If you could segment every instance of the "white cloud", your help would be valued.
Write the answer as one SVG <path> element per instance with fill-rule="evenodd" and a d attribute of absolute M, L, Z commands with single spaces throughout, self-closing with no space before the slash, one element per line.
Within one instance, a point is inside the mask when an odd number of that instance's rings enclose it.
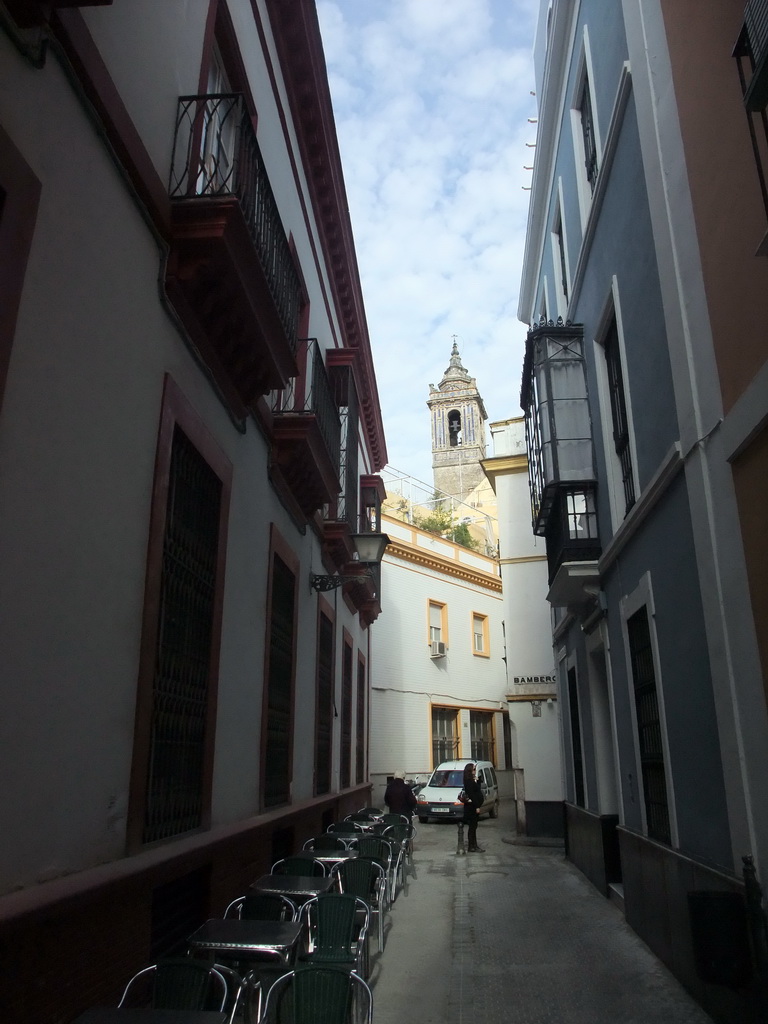
<path fill-rule="evenodd" d="M 531 54 L 536 0 L 399 0 L 320 0 L 318 7 L 391 466 L 431 482 L 430 426 L 426 403 L 430 383 L 437 384 L 448 365 L 453 335 L 457 336 L 463 363 L 476 380 L 491 421 L 519 414 L 519 391 L 525 329 L 515 318 L 527 213 L 530 158 L 534 129 L 526 120 L 534 113 Z"/>

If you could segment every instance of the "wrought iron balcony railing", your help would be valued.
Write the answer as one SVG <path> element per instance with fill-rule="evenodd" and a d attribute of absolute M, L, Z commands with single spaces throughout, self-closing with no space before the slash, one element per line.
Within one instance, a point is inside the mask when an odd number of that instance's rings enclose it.
<path fill-rule="evenodd" d="M 179 97 L 175 129 L 169 193 L 174 200 L 206 200 L 230 196 L 238 199 L 281 323 L 292 351 L 296 351 L 298 318 L 300 309 L 300 286 L 289 245 L 244 98 L 241 94 L 211 94 Z"/>
<path fill-rule="evenodd" d="M 286 388 L 271 392 L 271 407 L 274 415 L 314 415 L 330 459 L 338 476 L 340 472 L 341 448 L 341 421 L 317 339 L 302 339 L 299 344 L 305 347 L 306 356 L 304 372 L 291 380 Z"/>
<path fill-rule="evenodd" d="M 745 21 L 733 52 L 736 59 L 747 119 L 747 123 L 764 207 L 768 217 L 768 188 L 766 168 L 768 168 L 768 0 L 749 0 L 745 10 Z"/>

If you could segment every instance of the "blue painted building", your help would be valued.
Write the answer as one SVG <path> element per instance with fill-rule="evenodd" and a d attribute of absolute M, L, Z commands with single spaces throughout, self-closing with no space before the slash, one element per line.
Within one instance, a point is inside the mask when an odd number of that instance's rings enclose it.
<path fill-rule="evenodd" d="M 757 780 L 764 777 L 768 730 L 756 622 L 750 603 L 749 570 L 726 439 L 729 410 L 718 359 L 717 312 L 707 281 L 709 262 L 725 256 L 706 250 L 696 203 L 702 153 L 687 146 L 695 128 L 702 147 L 707 134 L 689 124 L 675 34 L 677 7 L 662 0 L 542 0 L 536 46 L 538 128 L 519 316 L 529 326 L 521 398 L 526 417 L 534 532 L 546 539 L 565 762 L 567 855 L 625 913 L 630 923 L 718 1021 L 757 1021 L 765 1006 L 764 918 L 754 882 L 766 869 L 766 805 Z M 688 44 L 713 47 L 712 75 L 733 76 L 734 119 L 743 115 L 732 48 L 742 21 L 737 13 L 731 47 L 722 47 L 721 5 L 703 4 L 713 15 Z M 753 167 L 745 187 L 759 193 Z"/>

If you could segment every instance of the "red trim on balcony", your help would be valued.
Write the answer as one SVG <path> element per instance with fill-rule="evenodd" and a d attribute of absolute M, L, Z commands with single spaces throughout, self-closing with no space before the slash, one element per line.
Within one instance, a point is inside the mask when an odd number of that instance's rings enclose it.
<path fill-rule="evenodd" d="M 353 560 L 355 549 L 351 538 L 352 534 L 349 524 L 345 521 L 337 520 L 327 520 L 322 523 L 323 537 L 323 560 L 331 563 L 335 569 L 339 570 L 347 563 Z"/>
<path fill-rule="evenodd" d="M 333 500 L 339 492 L 338 476 L 330 457 L 315 415 L 311 413 L 293 415 L 283 414 L 275 417 L 273 428 L 272 464 L 271 471 L 276 471 L 288 487 L 293 497 L 305 516 L 310 517 L 323 505 Z"/>
<path fill-rule="evenodd" d="M 241 416 L 264 394 L 284 386 L 297 372 L 295 357 L 289 345 L 237 198 L 230 196 L 176 201 L 172 208 L 172 240 L 166 275 L 166 290 L 179 316 L 219 386 Z"/>
<path fill-rule="evenodd" d="M 267 6 L 301 152 L 313 205 L 319 224 L 323 250 L 346 345 L 359 353 L 359 396 L 361 416 L 375 470 L 381 469 L 387 462 L 383 425 L 356 257 L 320 32 L 314 3 L 285 3 L 281 0 L 267 0 Z"/>

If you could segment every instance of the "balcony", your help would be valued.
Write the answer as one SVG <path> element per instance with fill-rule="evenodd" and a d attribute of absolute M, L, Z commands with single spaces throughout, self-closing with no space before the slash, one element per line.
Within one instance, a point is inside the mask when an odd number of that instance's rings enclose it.
<path fill-rule="evenodd" d="M 114 0 L 5 0 L 5 5 L 9 13 L 20 28 L 32 28 L 47 24 L 53 12 L 73 8 L 104 6 L 111 6 Z"/>
<path fill-rule="evenodd" d="M 749 0 L 746 6 L 743 26 L 733 52 L 737 64 L 748 128 L 765 212 L 768 218 L 768 102 L 768 0 Z M 761 255 L 768 255 L 768 234 L 757 251 Z"/>
<path fill-rule="evenodd" d="M 571 606 L 586 603 L 599 583 L 597 563 L 601 553 L 595 505 L 595 492 L 592 486 L 576 488 L 561 488 L 557 493 L 548 522 L 546 541 L 550 589 L 548 599 L 554 606 Z"/>
<path fill-rule="evenodd" d="M 298 355 L 299 373 L 286 387 L 273 392 L 269 401 L 273 415 L 271 472 L 287 489 L 292 501 L 307 519 L 325 505 L 335 502 L 340 491 L 341 437 L 341 421 L 321 352 L 316 339 L 306 339 L 300 343 Z"/>
<path fill-rule="evenodd" d="M 768 103 L 768 0 L 748 0 L 745 10 L 743 31 L 737 47 L 736 57 L 745 58 L 744 79 L 744 102 L 747 110 L 754 112 L 762 110 Z"/>
<path fill-rule="evenodd" d="M 600 546 L 595 501 L 596 485 L 590 415 L 583 352 L 583 327 L 569 323 L 548 321 L 543 319 L 528 331 L 521 398 L 521 405 L 525 413 L 533 532 L 546 539 L 550 589 L 549 600 L 555 605 L 580 603 L 596 581 Z"/>
<path fill-rule="evenodd" d="M 340 490 L 337 496 L 323 511 L 323 536 L 324 556 L 335 567 L 340 568 L 354 558 L 354 547 L 352 536 L 358 529 L 359 478 L 358 473 L 359 441 L 359 407 L 353 367 L 356 356 L 354 351 L 349 349 L 333 349 L 325 354 L 331 388 L 335 404 L 339 411 L 341 432 L 340 437 Z"/>
<path fill-rule="evenodd" d="M 181 97 L 178 103 L 169 191 L 172 202 L 172 238 L 166 273 L 166 292 L 197 351 L 234 411 L 244 417 L 258 397 L 285 386 L 297 373 L 297 331 L 301 294 L 298 275 L 244 99 L 239 93 Z"/>

